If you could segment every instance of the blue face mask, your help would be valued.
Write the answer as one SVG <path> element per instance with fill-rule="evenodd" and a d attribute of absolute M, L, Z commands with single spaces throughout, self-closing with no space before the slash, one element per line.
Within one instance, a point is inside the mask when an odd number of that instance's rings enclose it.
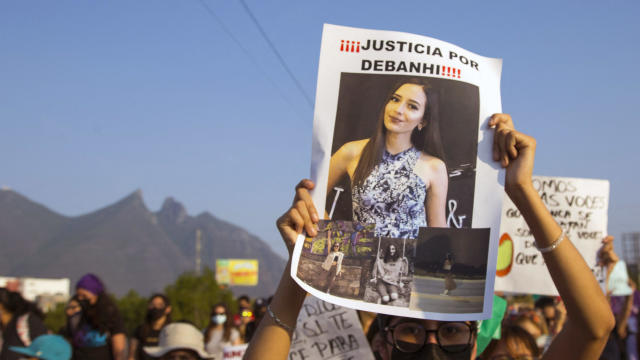
<path fill-rule="evenodd" d="M 226 315 L 222 314 L 218 314 L 220 315 L 213 315 L 211 319 L 214 324 L 219 325 L 225 323 L 227 318 Z"/>

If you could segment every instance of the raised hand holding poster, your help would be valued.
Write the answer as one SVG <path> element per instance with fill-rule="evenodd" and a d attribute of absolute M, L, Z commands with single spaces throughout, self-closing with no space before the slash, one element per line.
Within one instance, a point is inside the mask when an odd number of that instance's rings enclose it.
<path fill-rule="evenodd" d="M 499 89 L 501 60 L 483 57 L 437 39 L 412 34 L 324 25 L 314 121 L 311 178 L 317 183 L 313 198 L 317 209 L 326 214 L 319 235 L 312 239 L 299 238 L 294 253 L 291 274 L 305 290 L 322 299 L 348 307 L 396 315 L 437 319 L 466 320 L 490 317 L 501 205 L 503 190 L 499 166 L 491 157 L 492 133 L 487 124 L 491 115 L 501 111 Z"/>
<path fill-rule="evenodd" d="M 607 233 L 607 215 L 609 199 L 609 182 L 604 180 L 539 176 L 533 176 L 533 183 L 545 204 L 559 225 L 564 229 L 565 233 L 579 251 L 602 285 L 606 276 L 602 267 L 598 266 L 596 256 L 602 240 Z M 496 276 L 496 290 L 500 291 L 558 296 L 557 290 L 544 263 L 542 255 L 535 247 L 535 241 L 526 223 L 511 200 L 505 195 L 500 231 L 499 252 Z"/>

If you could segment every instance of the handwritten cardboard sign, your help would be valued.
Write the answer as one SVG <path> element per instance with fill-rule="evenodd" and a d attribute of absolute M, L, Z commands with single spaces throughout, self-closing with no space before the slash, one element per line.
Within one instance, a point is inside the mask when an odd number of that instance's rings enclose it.
<path fill-rule="evenodd" d="M 297 321 L 296 329 L 293 335 L 292 342 L 288 358 L 290 360 L 313 360 L 330 359 L 334 360 L 361 359 L 365 360 L 374 359 L 372 352 L 361 327 L 356 311 L 326 302 L 312 296 L 308 296 L 304 303 Z"/>
<path fill-rule="evenodd" d="M 534 176 L 533 183 L 540 196 L 555 219 L 579 251 L 602 285 L 604 281 L 605 273 L 596 263 L 596 254 L 601 245 L 601 240 L 607 233 L 607 215 L 609 200 L 609 182 L 605 180 Z M 511 200 L 505 195 L 502 216 L 496 276 L 496 290 L 501 291 L 550 295 L 554 296 L 558 294 L 546 267 L 541 253 L 535 247 L 535 241 L 524 219 Z"/>

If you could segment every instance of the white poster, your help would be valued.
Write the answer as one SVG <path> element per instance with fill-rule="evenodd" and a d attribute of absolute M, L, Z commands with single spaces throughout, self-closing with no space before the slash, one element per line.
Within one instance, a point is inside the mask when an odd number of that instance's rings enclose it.
<path fill-rule="evenodd" d="M 308 296 L 305 301 L 298 317 L 296 327 L 293 335 L 288 360 L 320 360 L 324 359 L 341 360 L 354 359 L 373 360 L 374 356 L 360 324 L 356 311 L 323 301 L 312 296 Z"/>
<path fill-rule="evenodd" d="M 470 320 L 490 317 L 504 176 L 498 164 L 492 160 L 492 131 L 487 124 L 492 114 L 501 112 L 499 88 L 500 84 L 501 60 L 484 57 L 440 40 L 413 34 L 325 25 L 322 40 L 314 121 L 311 178 L 317 184 L 313 196 L 316 207 L 324 216 L 320 233 L 315 239 L 300 239 L 295 248 L 291 274 L 306 291 L 324 300 L 352 308 L 401 316 L 447 320 Z"/>
<path fill-rule="evenodd" d="M 596 258 L 598 250 L 601 246 L 601 241 L 607 233 L 607 215 L 609 200 L 609 182 L 605 180 L 534 176 L 533 183 L 541 198 L 559 225 L 564 229 L 567 236 L 580 252 L 602 286 L 606 275 L 602 267 L 598 266 Z M 558 296 L 558 292 L 545 265 L 542 255 L 534 246 L 535 242 L 526 223 L 517 209 L 508 196 L 505 196 L 500 230 L 499 251 L 496 275 L 496 290 L 500 291 Z"/>

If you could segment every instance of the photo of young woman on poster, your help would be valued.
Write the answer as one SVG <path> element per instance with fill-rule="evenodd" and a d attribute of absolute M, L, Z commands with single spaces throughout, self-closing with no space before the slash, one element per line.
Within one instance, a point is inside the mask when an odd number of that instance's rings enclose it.
<path fill-rule="evenodd" d="M 440 131 L 437 96 L 431 90 L 425 78 L 415 77 L 401 80 L 392 88 L 378 119 L 372 136 L 366 139 L 351 141 L 344 144 L 331 157 L 327 190 L 332 190 L 341 177 L 347 174 L 351 182 L 353 221 L 376 224 L 376 236 L 387 236 L 397 238 L 416 238 L 419 227 L 446 227 L 446 206 L 448 183 L 448 177 Z"/>
<path fill-rule="evenodd" d="M 378 257 L 374 266 L 372 277 L 372 282 L 375 282 L 376 288 L 381 300 L 382 304 L 386 304 L 399 298 L 402 276 L 408 274 L 408 262 L 406 258 L 401 256 L 395 244 L 391 243 L 386 246 L 383 257 Z"/>
<path fill-rule="evenodd" d="M 327 255 L 324 261 L 321 266 L 326 273 L 326 285 L 324 291 L 328 293 L 330 292 L 336 276 L 340 276 L 342 271 L 342 262 L 344 257 L 344 253 L 340 249 L 340 242 L 335 242 L 332 246 L 330 251 Z"/>

